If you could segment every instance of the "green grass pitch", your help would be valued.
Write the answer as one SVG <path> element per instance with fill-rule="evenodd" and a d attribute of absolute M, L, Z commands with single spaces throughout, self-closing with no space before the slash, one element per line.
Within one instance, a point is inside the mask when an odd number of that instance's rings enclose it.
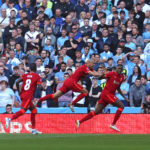
<path fill-rule="evenodd" d="M 54 150 L 150 150 L 150 135 L 136 135 L 110 134 L 52 134 L 34 135 L 34 136 L 30 134 L 0 134 L 0 149 L 3 150 Z"/>

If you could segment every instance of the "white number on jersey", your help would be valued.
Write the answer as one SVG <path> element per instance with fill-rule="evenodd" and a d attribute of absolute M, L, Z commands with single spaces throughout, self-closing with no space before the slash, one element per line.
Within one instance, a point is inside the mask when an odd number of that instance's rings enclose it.
<path fill-rule="evenodd" d="M 24 90 L 29 90 L 31 82 L 31 79 L 27 79 L 26 82 L 25 87 L 24 85 Z"/>

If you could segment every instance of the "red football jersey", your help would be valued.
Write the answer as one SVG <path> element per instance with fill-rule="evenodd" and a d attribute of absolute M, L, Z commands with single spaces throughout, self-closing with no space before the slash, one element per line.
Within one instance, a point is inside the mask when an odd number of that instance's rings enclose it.
<path fill-rule="evenodd" d="M 94 70 L 90 70 L 85 64 L 81 66 L 69 77 L 71 78 L 77 82 L 83 78 L 85 78 L 87 75 L 89 71 L 93 71 Z"/>
<path fill-rule="evenodd" d="M 105 76 L 105 77 L 107 80 L 106 85 L 103 91 L 106 92 L 108 92 L 112 94 L 116 94 L 115 93 L 117 89 L 122 83 L 124 81 L 124 77 L 122 73 L 120 76 L 117 72 L 108 72 Z"/>
<path fill-rule="evenodd" d="M 22 88 L 21 97 L 33 97 L 33 95 L 37 86 L 37 84 L 41 84 L 41 80 L 39 75 L 33 72 L 30 73 L 28 73 L 21 76 L 23 77 L 21 77 L 23 81 Z"/>

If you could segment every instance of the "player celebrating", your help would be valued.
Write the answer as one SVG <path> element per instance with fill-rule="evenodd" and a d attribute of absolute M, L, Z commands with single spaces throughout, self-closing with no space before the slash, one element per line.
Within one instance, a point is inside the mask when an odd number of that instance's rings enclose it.
<path fill-rule="evenodd" d="M 74 112 L 74 104 L 81 100 L 83 98 L 87 96 L 88 92 L 88 91 L 79 84 L 77 82 L 88 75 L 88 74 L 94 76 L 99 76 L 99 74 L 95 71 L 93 71 L 94 61 L 95 60 L 90 59 L 88 60 L 87 60 L 85 64 L 78 68 L 69 78 L 64 81 L 63 85 L 56 93 L 47 95 L 44 97 L 39 99 L 36 103 L 49 99 L 56 99 L 58 98 L 69 91 L 69 90 L 73 90 L 71 91 L 82 93 L 70 104 L 69 105 L 69 106 L 72 112 Z"/>
<path fill-rule="evenodd" d="M 118 107 L 118 109 L 116 113 L 113 121 L 109 128 L 111 128 L 117 131 L 121 131 L 115 125 L 121 114 L 124 108 L 124 106 L 122 102 L 115 96 L 115 92 L 117 89 L 119 93 L 123 96 L 125 100 L 129 101 L 123 94 L 120 88 L 120 86 L 124 80 L 124 77 L 122 73 L 123 69 L 123 67 L 122 65 L 118 65 L 115 73 L 114 71 L 106 73 L 105 75 L 101 75 L 101 78 L 106 78 L 107 80 L 106 85 L 104 89 L 101 94 L 101 98 L 100 99 L 96 105 L 95 111 L 88 113 L 83 119 L 79 120 L 76 121 L 76 129 L 85 121 L 89 120 L 90 119 L 96 115 L 102 112 L 102 111 L 106 106 L 108 104 L 112 104 L 114 106 Z"/>
<path fill-rule="evenodd" d="M 31 111 L 31 116 L 32 130 L 32 134 L 40 134 L 43 132 L 39 132 L 39 131 L 35 129 L 35 114 L 37 113 L 37 109 L 35 107 L 32 102 L 33 96 L 34 93 L 37 86 L 37 84 L 39 88 L 42 88 L 41 83 L 40 76 L 34 72 L 36 72 L 36 63 L 35 65 L 34 63 L 30 65 L 30 73 L 25 74 L 21 76 L 22 77 L 18 79 L 16 83 L 17 89 L 19 91 L 22 102 L 21 105 L 21 109 L 17 112 L 10 118 L 5 118 L 6 122 L 6 127 L 8 130 L 10 122 L 15 119 L 16 119 L 20 116 L 24 114 L 28 109 Z M 24 82 L 22 84 L 22 89 L 20 93 L 19 84 L 20 82 Z"/>

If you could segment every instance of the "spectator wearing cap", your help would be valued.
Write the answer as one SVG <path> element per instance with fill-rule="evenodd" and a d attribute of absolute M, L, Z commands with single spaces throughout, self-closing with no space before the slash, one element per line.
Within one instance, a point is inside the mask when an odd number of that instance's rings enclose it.
<path fill-rule="evenodd" d="M 113 56 L 113 54 L 110 50 L 110 46 L 108 44 L 104 44 L 104 51 L 100 54 L 100 58 L 103 63 L 107 63 L 108 58 L 114 57 Z"/>
<path fill-rule="evenodd" d="M 61 107 L 68 107 L 68 104 L 70 104 L 72 100 L 72 93 L 73 93 L 71 90 L 69 91 L 59 98 L 58 99 L 58 106 Z M 62 82 L 58 84 L 56 90 L 60 89 L 62 87 L 63 83 L 64 82 Z M 66 73 L 64 75 L 64 81 L 70 76 L 68 75 L 70 74 Z"/>
<path fill-rule="evenodd" d="M 47 86 L 47 82 L 46 79 L 42 79 L 42 85 L 43 89 L 41 90 L 38 88 L 36 88 L 36 90 L 34 94 L 34 98 L 40 98 L 45 96 L 49 94 L 52 94 L 53 91 L 52 86 L 48 85 Z M 49 100 L 38 103 L 37 107 L 44 108 L 52 107 L 56 107 L 57 105 L 57 104 L 54 100 L 48 99 Z"/>
<path fill-rule="evenodd" d="M 6 14 L 6 9 L 2 8 L 0 11 L 1 11 L 0 22 L 0 26 L 2 30 L 3 33 L 6 26 L 7 27 L 9 24 L 10 20 L 8 16 Z"/>
<path fill-rule="evenodd" d="M 8 78 L 6 77 L 4 77 L 0 79 L 0 107 L 6 107 L 7 103 L 8 104 L 14 105 L 15 101 L 14 91 L 13 93 L 12 89 L 8 88 Z"/>
<path fill-rule="evenodd" d="M 12 109 L 12 105 L 11 104 L 7 104 L 6 107 L 6 112 L 2 113 L 5 114 L 13 114 Z"/>
<path fill-rule="evenodd" d="M 55 80 L 56 84 L 60 83 L 64 81 L 64 76 L 66 69 L 66 63 L 62 62 L 61 64 L 61 68 L 60 71 L 55 74 Z"/>
<path fill-rule="evenodd" d="M 80 13 L 83 11 L 88 12 L 89 11 L 89 7 L 85 4 L 85 0 L 81 0 L 78 2 L 80 3 L 75 6 L 75 10 L 77 14 L 77 18 L 79 18 Z"/>
<path fill-rule="evenodd" d="M 98 87 L 97 79 L 98 78 L 94 77 L 92 79 L 92 85 L 90 89 L 89 96 L 89 103 L 90 107 L 95 107 L 96 104 L 100 97 L 102 90 L 102 89 L 99 85 Z"/>
<path fill-rule="evenodd" d="M 104 49 L 104 44 L 106 44 L 110 46 L 111 48 L 112 43 L 112 39 L 110 36 L 109 38 L 108 31 L 107 29 L 103 29 L 101 38 L 97 41 L 97 46 L 96 47 L 98 51 L 98 53 L 101 53 Z"/>
<path fill-rule="evenodd" d="M 92 38 L 88 38 L 86 42 L 86 43 L 90 48 L 90 53 L 93 54 L 93 53 L 95 54 L 99 53 L 98 52 L 96 48 L 96 42 L 95 44 Z"/>
<path fill-rule="evenodd" d="M 64 42 L 64 45 L 66 48 L 67 49 L 66 54 L 74 60 L 75 58 L 75 52 L 77 48 L 78 44 L 78 41 L 74 39 L 74 33 L 73 32 L 69 32 L 69 39 Z"/>
<path fill-rule="evenodd" d="M 37 57 L 35 62 L 37 69 L 36 69 L 38 74 L 39 74 L 45 70 L 43 65 L 42 58 L 41 57 Z"/>
<path fill-rule="evenodd" d="M 125 47 L 125 43 L 126 43 L 125 39 L 121 38 L 118 45 L 120 47 L 123 49 L 123 53 L 127 54 L 128 53 L 133 51 L 128 47 Z"/>
<path fill-rule="evenodd" d="M 36 30 L 35 32 L 35 27 L 34 23 L 30 23 L 29 27 L 29 31 L 25 33 L 25 40 L 27 44 L 27 51 L 32 50 L 35 45 L 39 43 L 39 39 L 38 34 L 39 34 Z"/>
<path fill-rule="evenodd" d="M 53 33 L 52 30 L 52 28 L 51 27 L 47 27 L 45 34 L 45 35 L 42 39 L 42 44 L 41 44 L 44 48 L 44 45 L 47 39 L 51 39 L 51 44 L 54 48 L 55 47 L 56 39 L 56 38 Z"/>
<path fill-rule="evenodd" d="M 139 78 L 137 78 L 135 82 L 135 84 L 133 84 L 130 88 L 129 94 L 130 104 L 131 107 L 142 107 L 142 106 L 145 101 L 146 92 L 145 94 L 145 88 L 141 83 L 141 79 Z"/>
<path fill-rule="evenodd" d="M 67 31 L 64 27 L 61 32 L 61 38 L 60 36 L 57 40 L 57 48 L 59 51 L 64 44 L 66 40 L 67 41 L 68 40 Z"/>
<path fill-rule="evenodd" d="M 31 6 L 31 0 L 25 0 L 25 6 L 22 10 L 27 12 L 27 16 L 30 21 L 33 19 L 34 19 L 36 13 L 35 12 L 34 8 L 32 7 Z"/>
<path fill-rule="evenodd" d="M 130 34 L 126 34 L 126 42 L 125 47 L 127 47 L 131 49 L 133 51 L 137 50 L 136 49 L 136 47 L 135 43 L 132 42 L 132 35 Z"/>

